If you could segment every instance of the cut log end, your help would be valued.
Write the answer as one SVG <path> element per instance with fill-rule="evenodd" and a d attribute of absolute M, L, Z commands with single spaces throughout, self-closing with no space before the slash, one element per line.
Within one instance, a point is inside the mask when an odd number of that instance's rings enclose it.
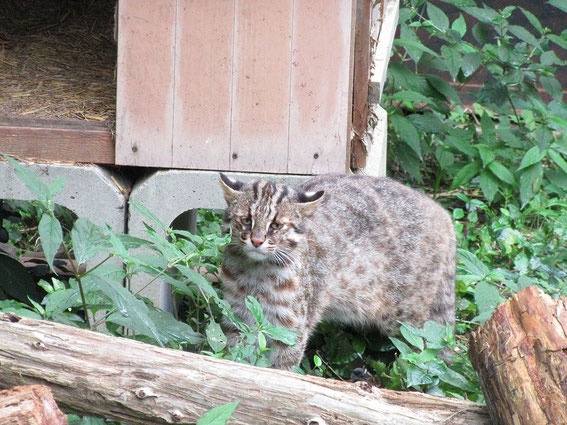
<path fill-rule="evenodd" d="M 471 335 L 469 351 L 472 363 L 479 375 L 491 417 L 495 424 L 534 425 L 567 424 L 567 299 L 563 298 L 555 300 L 533 285 L 525 289 L 497 308 L 491 319 Z"/>
<path fill-rule="evenodd" d="M 40 385 L 32 385 L 30 386 L 19 386 L 6 390 L 0 391 L 0 424 L 5 425 L 68 425 L 66 417 L 59 409 L 48 386 Z"/>

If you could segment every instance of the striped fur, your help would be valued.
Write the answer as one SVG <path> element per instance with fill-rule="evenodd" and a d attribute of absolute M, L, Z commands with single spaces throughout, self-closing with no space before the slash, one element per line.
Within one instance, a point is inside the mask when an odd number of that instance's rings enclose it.
<path fill-rule="evenodd" d="M 224 297 L 243 320 L 252 323 L 252 318 L 244 303 L 247 294 L 258 298 L 270 323 L 298 330 L 300 337 L 295 347 L 289 347 L 270 341 L 273 351 L 272 362 L 275 367 L 288 369 L 299 363 L 309 336 L 317 324 L 324 318 L 362 326 L 376 326 L 387 335 L 396 335 L 401 320 L 420 327 L 427 319 L 454 324 L 455 235 L 450 217 L 440 206 L 424 195 L 386 178 L 334 175 L 313 177 L 295 188 L 266 181 L 243 184 L 221 174 L 221 181 L 227 202 L 225 225 L 232 229 L 232 240 L 225 250 L 222 275 Z M 235 330 L 226 324 L 230 344 L 235 342 Z"/>

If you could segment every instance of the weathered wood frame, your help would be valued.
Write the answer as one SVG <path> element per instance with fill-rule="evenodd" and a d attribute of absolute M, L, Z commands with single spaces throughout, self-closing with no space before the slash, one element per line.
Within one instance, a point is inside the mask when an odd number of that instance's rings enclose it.
<path fill-rule="evenodd" d="M 299 174 L 343 172 L 349 168 L 355 0 L 286 0 L 265 3 L 259 0 L 121 0 L 119 8 L 118 79 L 116 164 L 128 165 L 231 170 Z"/>

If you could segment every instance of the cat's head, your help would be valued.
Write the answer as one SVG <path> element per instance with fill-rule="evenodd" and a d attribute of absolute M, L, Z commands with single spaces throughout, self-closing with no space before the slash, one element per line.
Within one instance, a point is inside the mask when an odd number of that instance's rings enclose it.
<path fill-rule="evenodd" d="M 294 252 L 304 239 L 304 219 L 312 214 L 324 197 L 324 191 L 312 192 L 299 192 L 286 185 L 261 180 L 248 184 L 237 181 L 221 173 L 220 180 L 225 199 L 227 203 L 226 218 L 230 223 L 233 235 L 233 242 L 250 258 L 257 261 L 268 260 L 285 263 L 293 260 Z"/>

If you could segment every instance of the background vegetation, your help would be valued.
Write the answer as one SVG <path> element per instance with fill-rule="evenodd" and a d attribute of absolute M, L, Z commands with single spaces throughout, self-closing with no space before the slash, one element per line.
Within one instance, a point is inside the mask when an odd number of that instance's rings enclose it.
<path fill-rule="evenodd" d="M 401 323 L 401 338 L 384 339 L 370 331 L 362 331 L 324 322 L 312 340 L 298 372 L 346 380 L 363 379 L 386 388 L 407 389 L 483 401 L 478 381 L 466 354 L 467 334 L 488 319 L 498 304 L 528 285 L 538 285 L 553 296 L 567 295 L 567 110 L 561 85 L 554 76 L 567 50 L 567 30 L 553 35 L 532 12 L 512 5 L 501 10 L 478 6 L 474 0 L 445 1 L 460 8 L 460 16 L 452 22 L 436 4 L 422 0 L 405 0 L 400 11 L 400 37 L 396 40 L 382 105 L 389 111 L 390 174 L 438 199 L 453 215 L 458 236 L 457 323 L 455 330 L 430 322 L 420 329 Z M 120 336 L 122 327 L 136 331 L 132 339 L 268 367 L 266 336 L 293 344 L 295 333 L 268 324 L 257 302 L 251 297 L 247 303 L 257 322 L 252 328 L 237 320 L 218 290 L 217 280 L 222 248 L 230 238 L 221 232 L 219 212 L 200 211 L 197 235 L 169 228 L 141 205 L 131 204 L 147 218 L 145 239 L 120 235 L 58 209 L 51 200 L 65 182 L 57 181 L 47 186 L 18 163 L 9 159 L 19 176 L 40 201 L 32 204 L 9 202 L 3 208 L 12 215 L 3 221 L 4 235 L 18 254 L 34 250 L 39 243 L 52 270 L 64 258 L 72 260 L 67 280 L 52 275 L 46 279 L 18 278 L 20 291 L 7 280 L 0 282 L 0 310 L 66 323 L 73 326 L 99 328 Z M 158 279 L 168 281 L 182 300 L 179 318 L 155 308 L 151 302 L 121 286 L 139 272 L 146 276 L 148 284 Z M 242 334 L 242 342 L 229 350 L 219 324 L 223 315 L 237 325 Z M 14 274 L 22 272 L 5 251 L 0 265 Z M 559 0 L 551 0 L 541 7 L 555 8 L 556 13 L 567 13 L 567 6 Z M 528 28 L 509 23 L 514 13 L 526 17 Z M 73 423 L 94 424 L 99 420 L 73 417 Z M 237 405 L 231 404 L 219 413 L 228 417 Z M 451 352 L 449 363 L 439 358 L 440 351 Z"/>

